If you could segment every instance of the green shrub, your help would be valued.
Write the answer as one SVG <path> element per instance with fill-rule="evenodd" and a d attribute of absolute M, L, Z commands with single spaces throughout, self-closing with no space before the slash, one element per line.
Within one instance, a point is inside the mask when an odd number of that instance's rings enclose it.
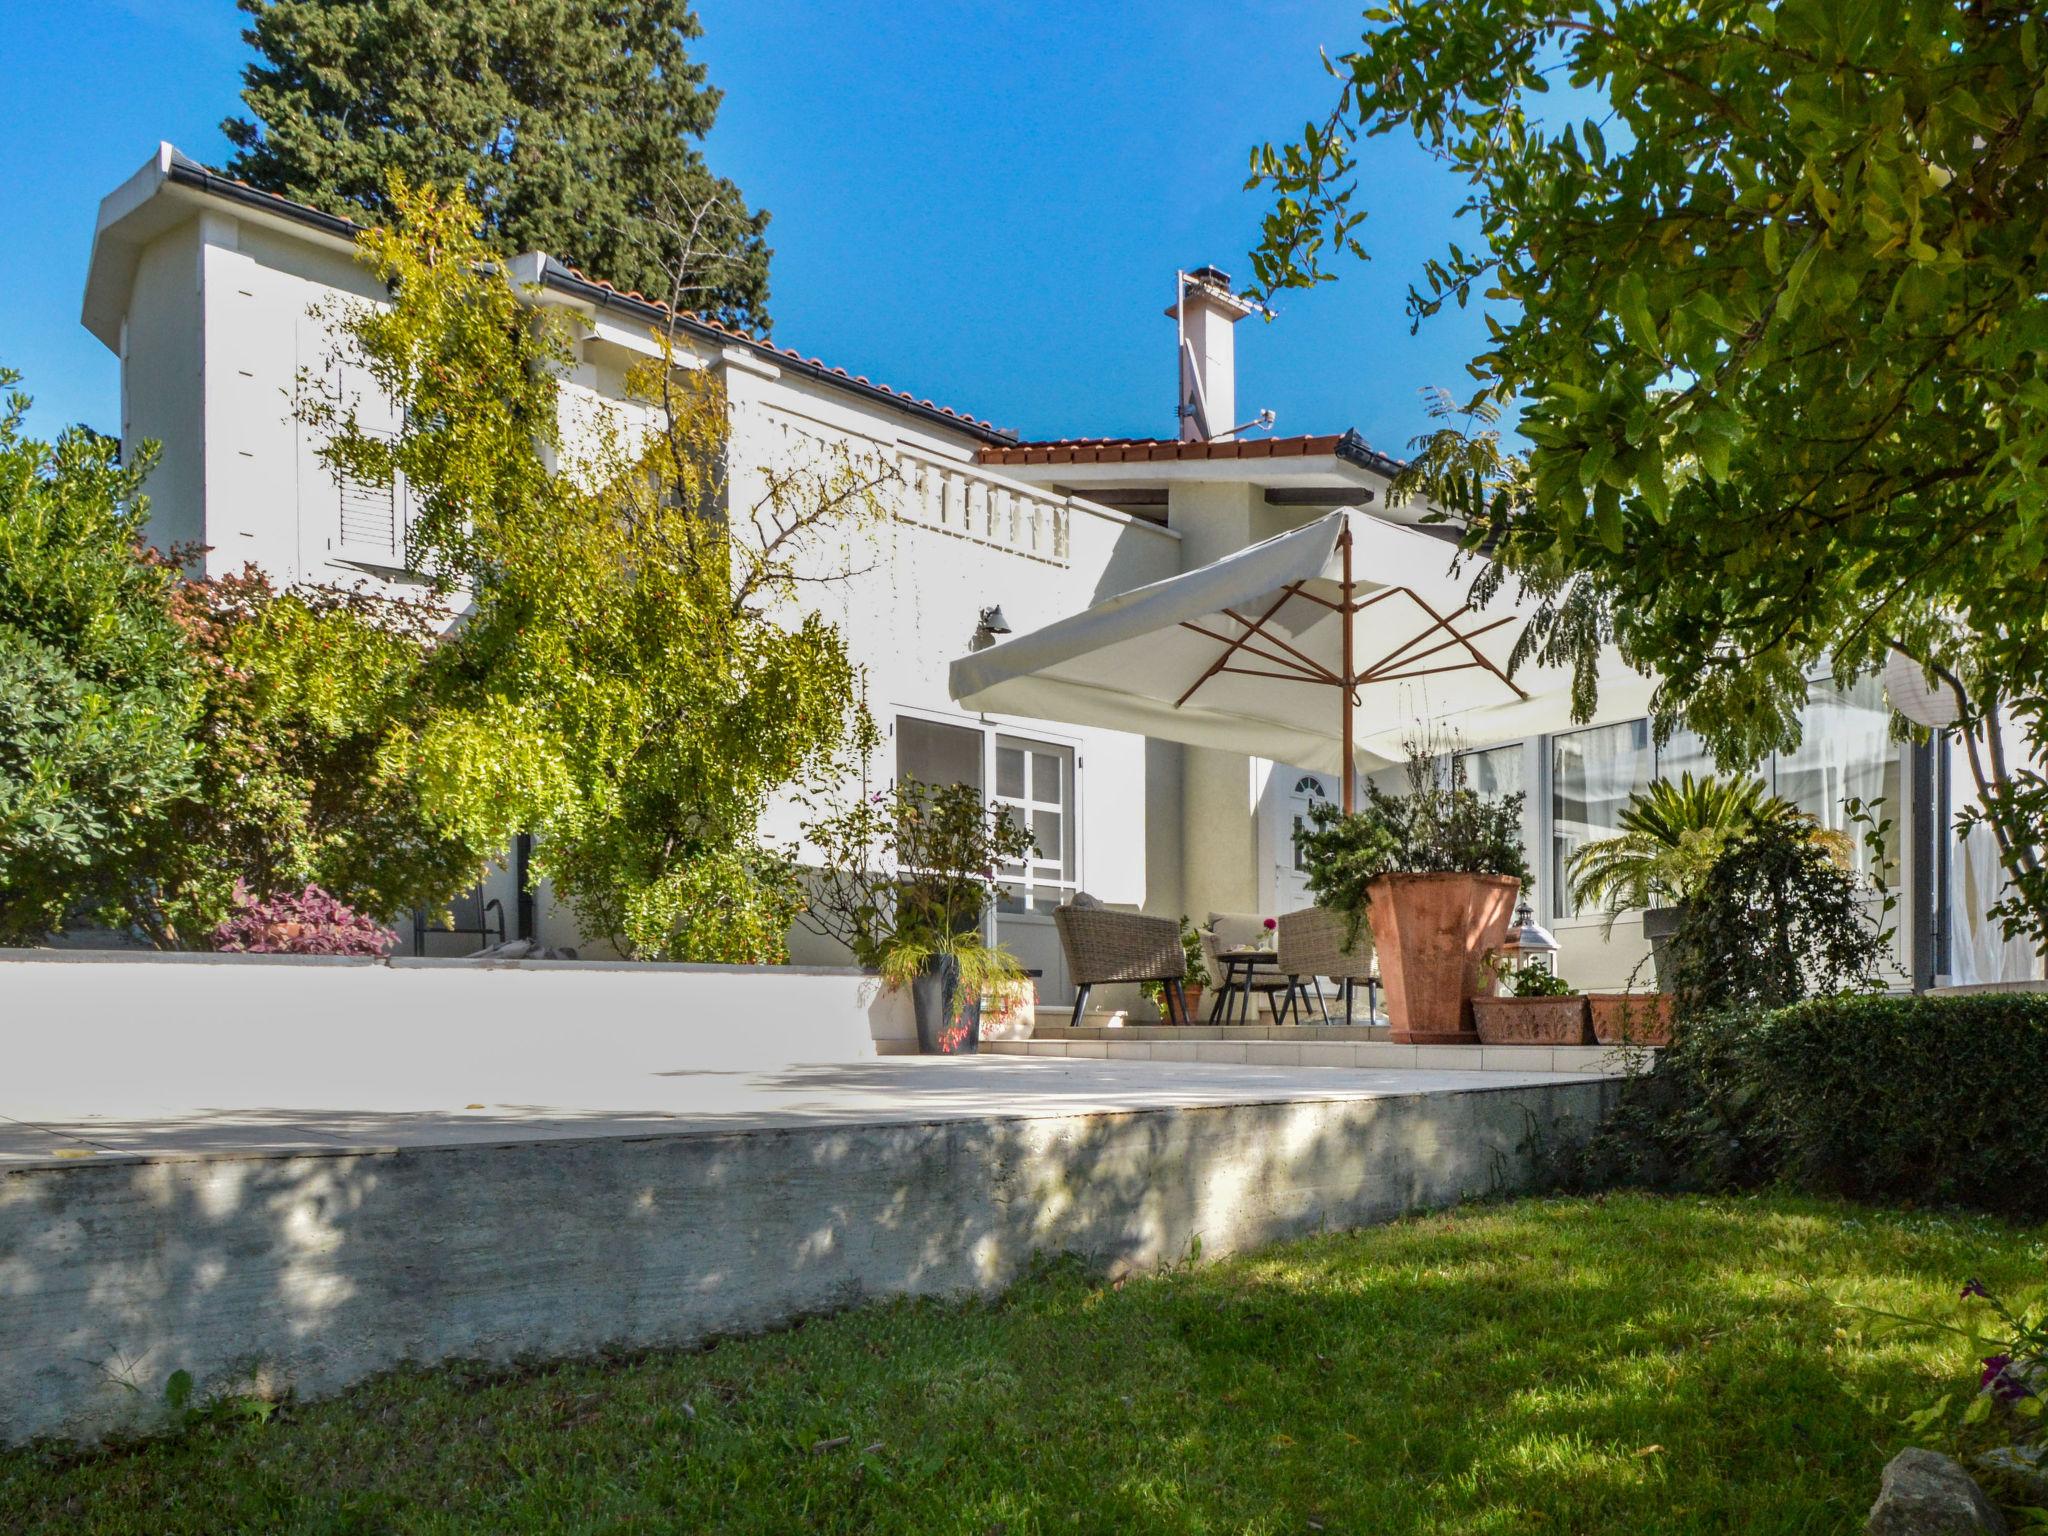
<path fill-rule="evenodd" d="M 1809 1001 L 1761 1018 L 1747 1033 L 1737 1052 L 1754 1087 L 1764 1137 L 1781 1176 L 1803 1187 L 1861 1198 L 1953 1203 L 2032 1218 L 2048 1217 L 2048 1135 L 2043 1135 L 2043 1114 L 2048 1111 L 2048 994 L 1985 993 L 1946 997 L 1847 997 Z"/>
<path fill-rule="evenodd" d="M 1893 1203 L 1956 1204 L 2025 1219 L 2048 1218 L 2048 1140 L 2040 1129 L 2048 1095 L 2048 993 L 1985 993 L 1949 997 L 1853 995 L 1814 999 L 1772 1012 L 1703 1014 L 1690 1017 L 1650 1074 L 1631 1080 L 1616 1115 L 1591 1149 L 1585 1180 L 1683 1188 L 1734 1189 L 1780 1182 L 1806 1191 Z"/>

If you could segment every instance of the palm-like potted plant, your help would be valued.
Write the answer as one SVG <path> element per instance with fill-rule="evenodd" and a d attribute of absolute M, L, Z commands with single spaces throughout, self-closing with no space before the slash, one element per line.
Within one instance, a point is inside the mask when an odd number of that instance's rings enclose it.
<path fill-rule="evenodd" d="M 1000 804 L 983 804 L 974 787 L 902 780 L 892 789 L 831 810 L 805 823 L 803 830 L 814 864 L 803 920 L 812 930 L 845 944 L 858 963 L 878 972 L 886 985 L 910 991 L 922 1053 L 961 1054 L 979 1050 L 981 1000 L 986 994 L 1024 982 L 1024 971 L 1005 948 L 984 938 L 983 925 L 997 890 L 999 866 L 1021 860 L 1033 847 L 1032 837 Z"/>
<path fill-rule="evenodd" d="M 1769 793 L 1761 780 L 1695 776 L 1685 772 L 1677 781 L 1659 780 L 1634 795 L 1618 817 L 1619 833 L 1583 846 L 1572 854 L 1569 865 L 1572 898 L 1576 906 L 1605 908 L 1607 932 L 1622 912 L 1641 908 L 1660 990 L 1669 990 L 1669 943 L 1678 926 L 1684 904 L 1701 886 L 1729 844 L 1765 821 L 1798 829 L 1845 869 L 1853 848 L 1847 835 L 1824 827 L 1790 802 Z"/>
<path fill-rule="evenodd" d="M 1478 1043 L 1470 1001 L 1492 987 L 1489 956 L 1500 947 L 1528 869 L 1521 839 L 1522 794 L 1491 800 L 1470 789 L 1455 761 L 1446 777 L 1430 755 L 1411 753 L 1407 794 L 1390 794 L 1368 784 L 1366 806 L 1348 815 L 1318 805 L 1301 837 L 1309 889 L 1318 905 L 1343 913 L 1348 921 L 1347 947 L 1356 941 L 1368 908 L 1396 1043 Z"/>

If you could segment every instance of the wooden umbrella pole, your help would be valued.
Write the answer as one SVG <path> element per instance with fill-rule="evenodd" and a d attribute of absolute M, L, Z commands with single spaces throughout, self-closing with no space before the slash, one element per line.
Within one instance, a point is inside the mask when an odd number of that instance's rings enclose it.
<path fill-rule="evenodd" d="M 1342 809 L 1347 816 L 1354 811 L 1354 777 L 1355 771 L 1353 697 L 1353 657 L 1354 593 L 1351 534 L 1347 525 L 1340 534 L 1342 588 L 1341 593 L 1341 635 L 1342 657 L 1339 682 L 1340 691 L 1342 770 Z"/>

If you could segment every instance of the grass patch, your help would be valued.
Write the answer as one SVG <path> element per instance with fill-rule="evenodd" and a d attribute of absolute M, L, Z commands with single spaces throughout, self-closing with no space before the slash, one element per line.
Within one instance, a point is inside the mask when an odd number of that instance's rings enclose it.
<path fill-rule="evenodd" d="M 0 1452 L 0 1531 L 135 1533 L 915 1532 L 977 1536 L 1083 1532 L 1845 1532 L 1858 1529 L 1884 1461 L 1909 1440 L 1899 1418 L 1975 1377 L 1959 1341 L 1869 1329 L 1827 1298 L 1957 1316 L 1956 1287 L 1970 1274 L 2014 1292 L 2039 1286 L 2048 1236 L 1982 1220 L 1879 1212 L 1809 1200 L 1616 1197 L 1488 1204 L 1108 1287 L 1061 1266 L 1029 1280 L 998 1304 L 888 1304 L 713 1348 L 509 1372 L 456 1367 L 394 1373 L 326 1403 L 287 1406 L 267 1423 L 209 1421 L 181 1436 L 97 1453 Z"/>

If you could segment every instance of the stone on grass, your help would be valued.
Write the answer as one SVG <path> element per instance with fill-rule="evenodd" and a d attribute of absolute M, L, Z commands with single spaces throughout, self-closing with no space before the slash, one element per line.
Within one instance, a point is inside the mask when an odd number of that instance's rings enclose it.
<path fill-rule="evenodd" d="M 1873 1536 L 1975 1536 L 1975 1532 L 2005 1534 L 2009 1527 L 1962 1465 L 1950 1457 L 1916 1447 L 1901 1451 L 1884 1469 L 1880 1493 L 1870 1512 L 1866 1529 Z"/>

